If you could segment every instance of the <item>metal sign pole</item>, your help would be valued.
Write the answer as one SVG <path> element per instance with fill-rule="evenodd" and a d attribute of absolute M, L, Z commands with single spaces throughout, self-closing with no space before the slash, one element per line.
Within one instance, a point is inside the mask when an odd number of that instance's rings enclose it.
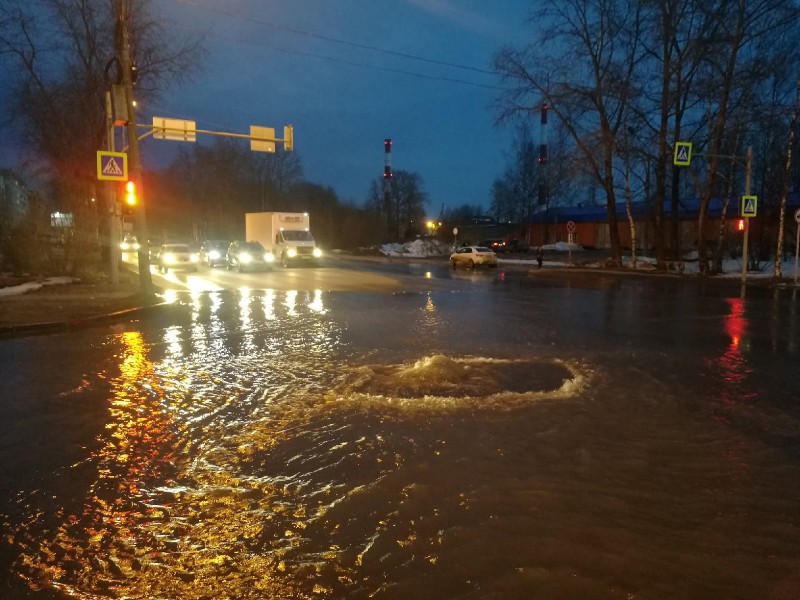
<path fill-rule="evenodd" d="M 749 222 L 749 218 L 745 216 L 744 219 L 744 223 L 742 261 L 741 282 L 743 286 L 746 282 L 747 267 L 748 257 L 748 244 Z M 745 196 L 750 196 L 751 181 L 752 148 L 749 145 L 747 149 L 746 162 Z"/>

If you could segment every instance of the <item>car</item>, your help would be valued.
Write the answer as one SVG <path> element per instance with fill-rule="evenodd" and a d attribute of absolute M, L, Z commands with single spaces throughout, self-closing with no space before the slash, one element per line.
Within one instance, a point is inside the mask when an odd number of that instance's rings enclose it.
<path fill-rule="evenodd" d="M 188 244 L 182 243 L 165 243 L 160 246 L 156 260 L 156 264 L 161 272 L 165 273 L 169 270 L 183 270 L 196 271 L 199 263 L 199 254 L 191 248 Z"/>
<path fill-rule="evenodd" d="M 273 254 L 265 249 L 261 243 L 256 241 L 237 241 L 232 241 L 227 251 L 227 258 L 226 265 L 229 270 L 235 269 L 242 273 L 246 270 L 271 269 L 275 259 Z"/>
<path fill-rule="evenodd" d="M 125 234 L 122 239 L 119 245 L 121 252 L 138 252 L 140 245 L 135 235 L 129 234 Z"/>
<path fill-rule="evenodd" d="M 508 251 L 508 248 L 505 241 L 501 239 L 490 239 L 481 242 L 480 246 L 488 248 L 496 253 L 502 253 Z"/>
<path fill-rule="evenodd" d="M 156 264 L 159 251 L 163 241 L 159 239 L 149 239 L 148 242 L 148 256 L 150 264 Z"/>
<path fill-rule="evenodd" d="M 497 268 L 497 256 L 491 249 L 483 246 L 466 246 L 458 249 L 451 255 L 449 261 L 452 268 L 455 269 L 459 264 L 470 268 L 474 268 L 482 265 L 491 268 Z"/>
<path fill-rule="evenodd" d="M 209 267 L 222 266 L 227 264 L 227 251 L 230 245 L 228 240 L 207 240 L 201 244 L 199 252 L 200 263 L 208 265 Z"/>

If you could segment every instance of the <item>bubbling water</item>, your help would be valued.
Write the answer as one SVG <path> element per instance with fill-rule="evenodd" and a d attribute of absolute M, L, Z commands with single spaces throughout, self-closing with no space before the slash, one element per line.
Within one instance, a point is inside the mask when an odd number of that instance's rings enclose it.
<path fill-rule="evenodd" d="M 513 397 L 520 399 L 539 399 L 563 397 L 575 394 L 585 383 L 585 377 L 577 365 L 556 359 L 504 359 L 480 357 L 450 357 L 440 354 L 422 357 L 411 364 L 381 365 L 365 367 L 359 371 L 359 380 L 347 386 L 349 392 L 403 399 L 484 399 L 501 395 L 506 398 Z"/>

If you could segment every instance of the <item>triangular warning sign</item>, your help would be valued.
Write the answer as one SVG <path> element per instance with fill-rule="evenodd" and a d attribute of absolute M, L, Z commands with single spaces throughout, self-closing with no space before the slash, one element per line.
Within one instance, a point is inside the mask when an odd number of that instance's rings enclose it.
<path fill-rule="evenodd" d="M 747 214 L 753 213 L 755 212 L 755 208 L 754 203 L 752 199 L 747 199 L 745 202 L 744 213 Z"/>
<path fill-rule="evenodd" d="M 104 168 L 102 169 L 102 173 L 106 175 L 123 176 L 123 171 L 121 167 L 117 162 L 114 157 L 110 157 L 108 161 Z"/>
<path fill-rule="evenodd" d="M 678 148 L 677 155 L 677 160 L 683 162 L 688 161 L 688 147 L 686 146 L 681 146 Z"/>

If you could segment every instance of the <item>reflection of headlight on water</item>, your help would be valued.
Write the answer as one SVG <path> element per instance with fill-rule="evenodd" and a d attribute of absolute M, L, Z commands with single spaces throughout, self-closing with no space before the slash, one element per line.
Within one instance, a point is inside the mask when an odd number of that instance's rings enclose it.
<path fill-rule="evenodd" d="M 313 251 L 313 255 L 314 257 L 319 258 L 322 256 L 322 252 L 321 249 L 315 247 Z"/>

